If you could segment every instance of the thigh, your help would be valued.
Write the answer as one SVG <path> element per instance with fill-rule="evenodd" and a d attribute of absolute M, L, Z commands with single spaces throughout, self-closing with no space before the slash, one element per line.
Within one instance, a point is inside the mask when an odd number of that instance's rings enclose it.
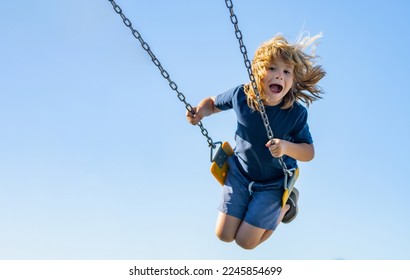
<path fill-rule="evenodd" d="M 226 242 L 231 242 L 234 240 L 239 227 L 241 224 L 242 220 L 240 219 L 224 213 L 220 212 L 217 220 L 215 232 L 219 239 Z"/>
<path fill-rule="evenodd" d="M 248 249 L 252 249 L 259 245 L 261 243 L 266 240 L 272 235 L 273 231 L 274 230 L 268 230 L 254 226 L 246 222 L 242 222 L 236 234 L 236 243 L 243 248 Z"/>

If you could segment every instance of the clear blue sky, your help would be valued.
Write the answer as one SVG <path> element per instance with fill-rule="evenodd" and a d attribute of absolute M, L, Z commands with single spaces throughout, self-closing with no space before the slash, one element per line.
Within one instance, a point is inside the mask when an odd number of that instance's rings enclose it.
<path fill-rule="evenodd" d="M 410 186 L 407 176 L 410 172 L 409 157 L 410 119 L 408 115 L 409 91 L 407 84 L 409 78 L 410 6 L 409 1 L 275 1 L 271 0 L 233 1 L 250 58 L 259 44 L 279 32 L 293 42 L 302 29 L 314 35 L 322 31 L 324 36 L 317 50 L 321 63 L 328 73 L 321 85 L 327 94 L 309 108 L 309 121 L 316 148 L 316 158 L 311 162 L 302 164 L 298 187 L 301 193 L 299 217 L 289 225 L 281 225 L 269 241 L 252 251 L 246 251 L 233 244 L 222 243 L 213 235 L 221 188 L 209 173 L 209 148 L 199 129 L 188 124 L 185 119 L 185 110 L 157 69 L 107 1 L 53 0 L 33 1 L 4 1 L 0 11 L 0 226 L 0 259 L 410 259 Z M 143 1 L 117 0 L 119 4 L 191 103 L 195 105 L 204 97 L 220 93 L 248 80 L 224 1 Z M 236 124 L 233 112 L 225 112 L 204 120 L 204 124 L 214 140 L 226 140 L 232 143 Z"/>

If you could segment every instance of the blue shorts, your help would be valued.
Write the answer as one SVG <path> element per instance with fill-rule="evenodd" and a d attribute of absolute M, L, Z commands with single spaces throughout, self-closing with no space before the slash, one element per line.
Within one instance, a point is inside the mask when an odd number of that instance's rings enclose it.
<path fill-rule="evenodd" d="M 242 220 L 251 225 L 268 230 L 275 230 L 281 209 L 282 196 L 284 191 L 283 184 L 283 178 L 278 180 L 266 182 L 255 182 L 246 177 L 237 165 L 239 165 L 234 155 L 228 158 L 229 171 L 225 180 L 225 185 L 223 188 L 223 198 L 219 210 L 224 213 Z"/>

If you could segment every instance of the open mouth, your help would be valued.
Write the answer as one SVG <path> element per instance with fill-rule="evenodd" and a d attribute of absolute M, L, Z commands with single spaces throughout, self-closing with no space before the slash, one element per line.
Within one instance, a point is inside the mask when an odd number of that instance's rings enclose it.
<path fill-rule="evenodd" d="M 283 90 L 283 86 L 282 86 L 278 84 L 271 84 L 269 87 L 272 92 L 275 93 L 279 93 Z"/>

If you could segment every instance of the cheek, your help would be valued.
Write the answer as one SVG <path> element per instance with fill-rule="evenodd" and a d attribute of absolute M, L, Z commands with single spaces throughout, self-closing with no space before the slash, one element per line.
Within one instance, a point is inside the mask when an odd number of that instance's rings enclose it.
<path fill-rule="evenodd" d="M 267 77 L 263 77 L 259 80 L 259 82 L 260 80 L 259 85 L 261 88 L 261 90 L 265 90 L 266 86 L 267 88 L 267 83 L 268 79 L 265 78 Z"/>
<path fill-rule="evenodd" d="M 291 89 L 293 87 L 295 83 L 294 79 L 290 77 L 287 83 L 287 84 Z"/>
<path fill-rule="evenodd" d="M 287 93 L 291 91 L 293 87 L 293 83 L 291 82 L 287 84 L 286 87 L 286 91 Z"/>

